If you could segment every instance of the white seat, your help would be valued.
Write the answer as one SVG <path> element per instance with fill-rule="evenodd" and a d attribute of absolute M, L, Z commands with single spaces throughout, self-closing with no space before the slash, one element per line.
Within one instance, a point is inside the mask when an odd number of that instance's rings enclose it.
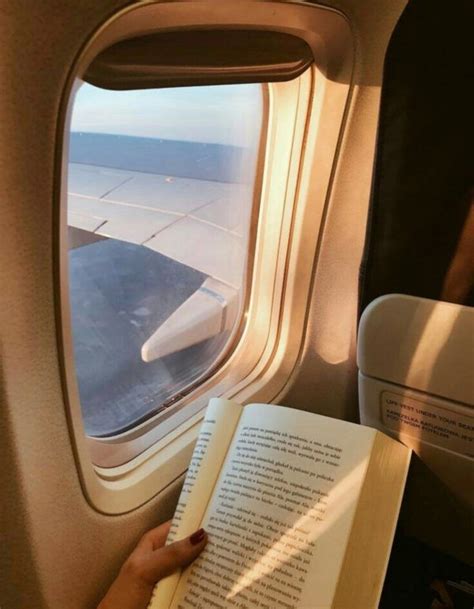
<path fill-rule="evenodd" d="M 378 298 L 367 307 L 361 319 L 358 338 L 359 402 L 361 422 L 386 432 L 411 447 L 425 464 L 464 505 L 474 508 L 474 377 L 473 373 L 474 353 L 474 309 L 465 306 L 410 296 L 395 294 Z"/>

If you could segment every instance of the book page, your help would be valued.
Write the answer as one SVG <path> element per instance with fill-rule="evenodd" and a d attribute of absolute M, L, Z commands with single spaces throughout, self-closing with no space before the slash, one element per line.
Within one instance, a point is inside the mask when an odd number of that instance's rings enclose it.
<path fill-rule="evenodd" d="M 202 520 L 237 425 L 242 412 L 242 406 L 228 400 L 213 398 L 209 402 L 197 440 L 173 519 L 167 542 L 170 543 L 186 537 L 194 532 L 202 526 Z M 153 597 L 149 605 L 149 609 L 162 609 L 170 604 L 181 574 L 176 573 L 164 579 L 156 586 Z"/>
<path fill-rule="evenodd" d="M 329 608 L 333 599 L 358 499 L 366 471 L 376 431 L 357 425 L 283 407 L 264 405 L 249 405 L 244 410 L 203 523 L 209 535 L 209 542 L 202 554 L 183 574 L 171 609 L 224 609 L 238 607 L 266 609 Z"/>

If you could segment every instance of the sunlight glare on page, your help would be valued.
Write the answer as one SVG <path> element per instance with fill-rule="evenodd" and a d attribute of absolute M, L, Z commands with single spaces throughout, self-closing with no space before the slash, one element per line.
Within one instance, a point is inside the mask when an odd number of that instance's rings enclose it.
<path fill-rule="evenodd" d="M 242 574 L 226 597 L 228 599 L 232 598 L 247 588 L 279 567 L 283 567 L 286 562 L 297 554 L 309 549 L 314 550 L 314 544 L 347 512 L 355 509 L 357 488 L 360 488 L 360 481 L 363 477 L 367 469 L 369 458 L 367 457 L 352 469 L 329 493 L 328 504 L 331 508 L 325 514 L 324 520 L 315 524 L 307 513 L 297 520 L 279 540 L 249 569 Z M 298 545 L 294 545 L 295 534 L 302 530 L 308 533 L 305 542 Z M 286 554 L 286 558 L 282 557 L 281 550 L 283 544 Z M 312 509 L 316 509 L 322 502 L 318 501 Z M 274 558 L 275 552 L 278 556 L 277 565 Z M 291 542 L 288 546 L 289 539 Z"/>

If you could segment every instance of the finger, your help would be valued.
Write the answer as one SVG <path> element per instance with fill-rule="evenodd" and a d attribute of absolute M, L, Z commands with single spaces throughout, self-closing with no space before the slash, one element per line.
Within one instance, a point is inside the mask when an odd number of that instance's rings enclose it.
<path fill-rule="evenodd" d="M 164 546 L 171 526 L 171 520 L 170 520 L 145 533 L 140 540 L 137 546 L 137 548 L 150 550 L 153 551 Z"/>
<path fill-rule="evenodd" d="M 204 548 L 207 542 L 207 533 L 201 528 L 191 536 L 179 541 L 163 547 L 152 553 L 143 566 L 145 578 L 148 581 L 156 582 L 181 568 L 188 566 L 201 552 Z"/>

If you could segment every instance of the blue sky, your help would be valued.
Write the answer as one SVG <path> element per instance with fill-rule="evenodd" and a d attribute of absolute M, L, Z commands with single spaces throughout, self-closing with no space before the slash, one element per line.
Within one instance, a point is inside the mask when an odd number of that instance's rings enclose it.
<path fill-rule="evenodd" d="M 262 120 L 262 92 L 261 85 L 227 85 L 207 87 L 194 87 L 153 90 L 113 91 L 100 89 L 84 83 L 77 92 L 73 108 L 71 131 L 106 133 L 213 143 L 232 144 L 242 146 L 254 146 L 257 142 Z"/>

